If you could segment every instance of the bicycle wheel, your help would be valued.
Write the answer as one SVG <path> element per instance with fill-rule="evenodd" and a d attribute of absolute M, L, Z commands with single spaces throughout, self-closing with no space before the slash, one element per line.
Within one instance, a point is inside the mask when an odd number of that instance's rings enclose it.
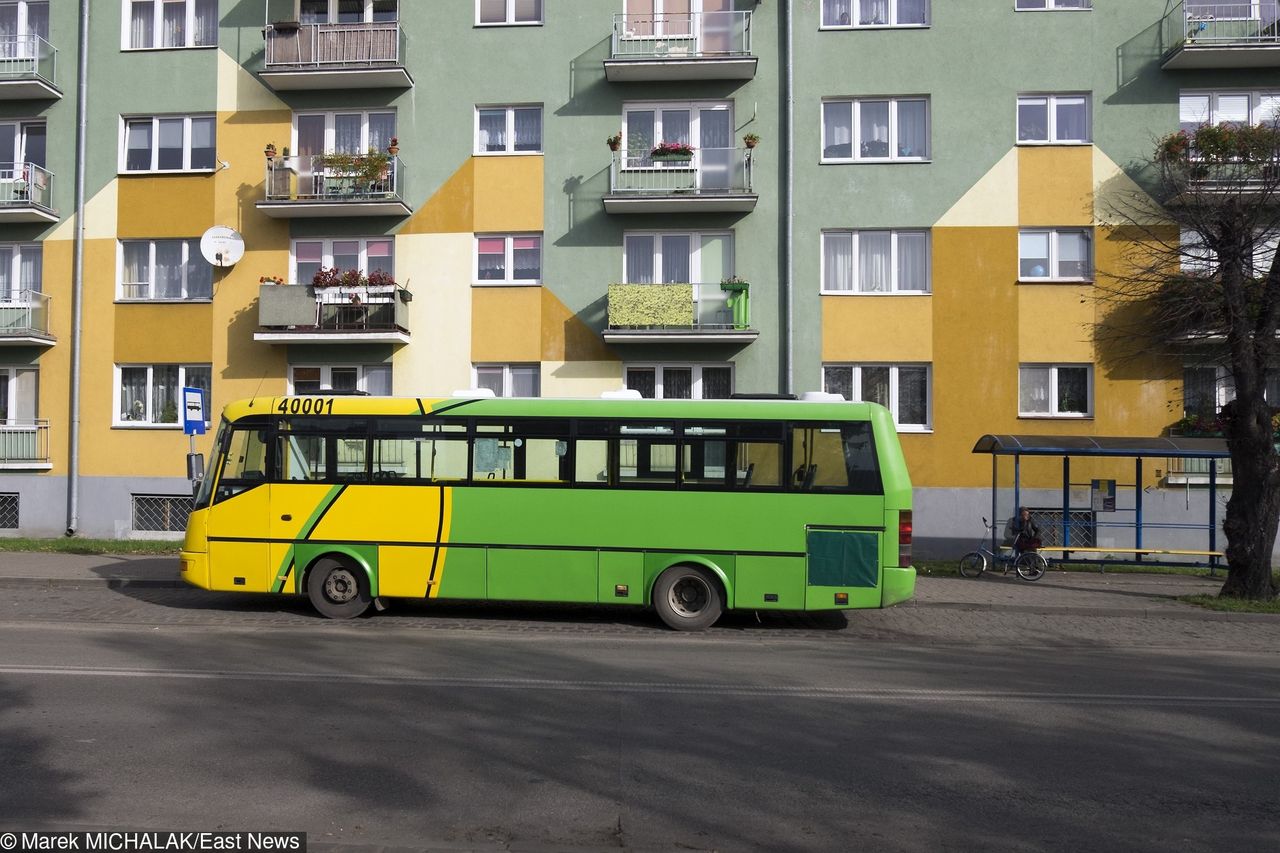
<path fill-rule="evenodd" d="M 1021 554 L 1015 562 L 1015 570 L 1020 578 L 1027 581 L 1037 581 L 1043 576 L 1048 567 L 1047 560 L 1038 552 L 1033 551 Z"/>
<path fill-rule="evenodd" d="M 987 562 L 985 556 L 979 552 L 972 552 L 962 557 L 958 565 L 960 575 L 967 578 L 977 578 L 984 572 L 987 566 Z"/>

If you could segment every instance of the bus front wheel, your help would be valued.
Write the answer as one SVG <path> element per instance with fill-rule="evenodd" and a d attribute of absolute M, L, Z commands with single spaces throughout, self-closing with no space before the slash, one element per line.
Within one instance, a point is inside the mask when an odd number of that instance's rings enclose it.
<path fill-rule="evenodd" d="M 368 580 L 363 571 L 346 560 L 328 557 L 319 559 L 308 574 L 307 587 L 309 597 L 316 610 L 326 617 L 337 619 L 353 618 L 361 615 L 367 610 L 372 600 Z"/>
<path fill-rule="evenodd" d="M 708 570 L 693 566 L 674 566 L 667 569 L 659 576 L 654 588 L 653 600 L 656 611 L 665 624 L 676 630 L 689 631 L 703 630 L 716 622 L 723 611 L 724 598 L 717 578 Z"/>

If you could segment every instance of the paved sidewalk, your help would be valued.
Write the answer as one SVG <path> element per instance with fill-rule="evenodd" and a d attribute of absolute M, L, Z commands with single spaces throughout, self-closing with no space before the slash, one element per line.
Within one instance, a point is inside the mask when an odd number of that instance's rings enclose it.
<path fill-rule="evenodd" d="M 1148 617 L 1216 621 L 1237 620 L 1280 620 L 1280 615 L 1213 612 L 1176 601 L 1182 595 L 1217 593 L 1224 577 L 1221 571 L 1217 579 L 1172 575 L 1050 571 L 1039 581 L 1032 583 L 1019 580 L 1015 575 L 990 572 L 978 579 L 920 576 L 915 599 L 902 607 L 934 608 L 1127 617 Z M 82 555 L 58 553 L 0 552 L 0 587 L 79 587 L 101 585 L 113 588 L 188 588 L 180 579 L 177 557 Z"/>

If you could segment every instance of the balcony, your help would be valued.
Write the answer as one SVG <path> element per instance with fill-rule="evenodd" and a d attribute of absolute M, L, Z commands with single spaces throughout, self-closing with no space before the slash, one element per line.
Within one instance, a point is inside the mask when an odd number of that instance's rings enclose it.
<path fill-rule="evenodd" d="M 398 22 L 338 24 L 300 24 L 296 22 L 278 21 L 265 27 L 266 47 L 264 66 L 259 78 L 269 87 L 277 91 L 393 88 L 399 89 L 412 88 L 413 81 L 403 63 L 403 33 Z"/>
<path fill-rule="evenodd" d="M 602 332 L 605 343 L 672 343 L 677 342 L 736 343 L 745 344 L 754 341 L 760 333 L 750 327 L 750 306 L 748 285 L 742 283 L 726 284 L 611 284 L 608 288 L 607 328 Z"/>
<path fill-rule="evenodd" d="M 22 290 L 10 295 L 0 294 L 0 347 L 25 346 L 51 347 L 56 343 L 56 338 L 49 332 L 49 295 L 31 290 Z"/>
<path fill-rule="evenodd" d="M 29 34 L 0 39 L 0 100 L 60 99 L 63 93 L 56 87 L 56 50 L 43 38 L 34 34 Z"/>
<path fill-rule="evenodd" d="M 0 422 L 0 470 L 47 470 L 52 467 L 49 454 L 49 421 L 41 419 L 14 419 Z"/>
<path fill-rule="evenodd" d="M 1210 469 L 1215 470 L 1215 482 L 1220 486 L 1233 484 L 1232 461 L 1228 458 L 1215 459 L 1201 458 L 1167 458 L 1165 472 L 1167 485 L 1208 485 L 1210 478 Z"/>
<path fill-rule="evenodd" d="M 409 344 L 408 302 L 413 298 L 409 291 L 394 285 L 375 285 L 348 287 L 316 287 L 308 285 L 263 284 L 260 288 L 259 311 L 259 329 L 254 336 L 255 341 L 275 343 L 361 344 L 374 343 Z"/>
<path fill-rule="evenodd" d="M 1280 161 L 1217 160 L 1201 161 L 1193 158 L 1185 165 L 1186 173 L 1174 177 L 1181 180 L 1182 191 L 1169 200 L 1169 205 L 1184 205 L 1190 203 L 1211 203 L 1216 196 L 1223 199 L 1237 197 L 1269 206 L 1280 204 Z"/>
<path fill-rule="evenodd" d="M 412 213 L 403 196 L 404 166 L 397 156 L 370 153 L 365 155 L 335 154 L 267 158 L 264 198 L 255 206 L 271 218 L 361 217 L 391 216 L 404 217 Z"/>
<path fill-rule="evenodd" d="M 51 208 L 53 176 L 51 172 L 32 163 L 0 162 L 0 223 L 35 222 L 57 222 L 60 216 Z"/>
<path fill-rule="evenodd" d="M 612 82 L 720 80 L 749 80 L 755 76 L 758 59 L 751 52 L 751 11 L 671 14 L 667 15 L 621 14 L 614 17 L 610 57 L 604 61 L 606 78 Z"/>
<path fill-rule="evenodd" d="M 745 213 L 754 209 L 758 198 L 753 188 L 752 149 L 703 148 L 695 151 L 690 159 L 656 161 L 646 154 L 641 156 L 626 152 L 614 152 L 610 173 L 610 193 L 603 198 L 606 213 L 669 213 L 692 212 Z"/>
<path fill-rule="evenodd" d="M 1280 27 L 1277 22 L 1280 0 L 1237 0 L 1233 2 L 1201 2 L 1197 0 L 1185 0 L 1176 4 L 1160 21 L 1160 45 L 1163 69 L 1170 70 L 1223 69 L 1232 68 L 1280 68 Z"/>

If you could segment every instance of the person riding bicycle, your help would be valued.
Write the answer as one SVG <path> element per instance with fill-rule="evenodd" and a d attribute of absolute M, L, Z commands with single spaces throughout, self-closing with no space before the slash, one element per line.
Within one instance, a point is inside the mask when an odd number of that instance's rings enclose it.
<path fill-rule="evenodd" d="M 1004 544 L 1012 546 L 1015 556 L 1026 551 L 1034 551 L 1039 549 L 1041 545 L 1041 530 L 1038 524 L 1032 519 L 1030 510 L 1023 505 L 1016 515 L 1010 518 L 1006 525 L 1004 533 Z"/>

